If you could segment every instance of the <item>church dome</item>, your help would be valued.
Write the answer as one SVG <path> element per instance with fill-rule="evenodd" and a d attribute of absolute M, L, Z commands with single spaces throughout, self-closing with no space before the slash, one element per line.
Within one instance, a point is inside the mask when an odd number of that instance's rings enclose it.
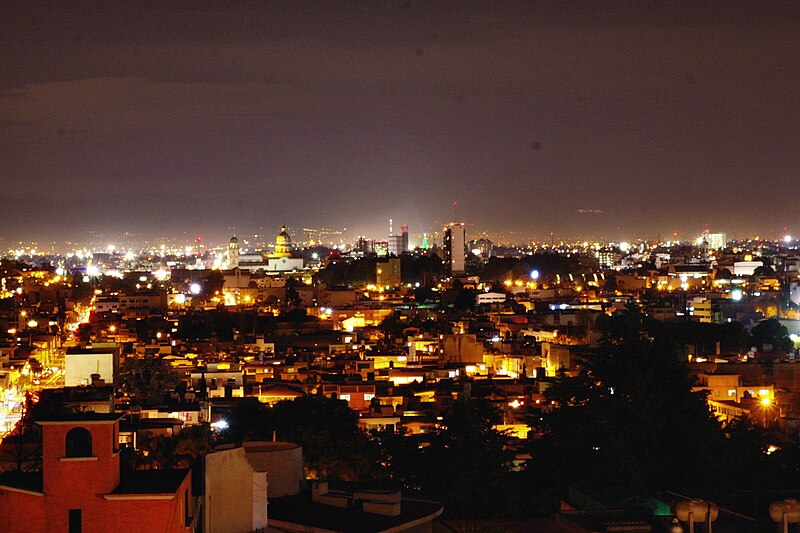
<path fill-rule="evenodd" d="M 274 257 L 291 257 L 291 238 L 287 231 L 285 224 L 281 229 L 280 233 L 277 235 L 275 243 L 275 252 L 271 255 Z"/>
<path fill-rule="evenodd" d="M 281 230 L 276 239 L 276 244 L 291 244 L 291 238 L 287 231 L 286 227 L 282 226 Z"/>

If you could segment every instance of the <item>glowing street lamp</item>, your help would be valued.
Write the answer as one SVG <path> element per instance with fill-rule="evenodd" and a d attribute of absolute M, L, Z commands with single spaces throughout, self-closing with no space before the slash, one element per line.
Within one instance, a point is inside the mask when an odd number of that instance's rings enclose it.
<path fill-rule="evenodd" d="M 781 524 L 783 533 L 788 533 L 789 523 L 795 523 L 800 522 L 800 505 L 796 499 L 786 499 L 786 500 L 774 502 L 769 506 L 769 517 L 775 522 Z"/>
<path fill-rule="evenodd" d="M 718 506 L 714 503 L 701 500 L 690 500 L 686 501 L 681 501 L 676 504 L 674 510 L 678 519 L 683 522 L 687 522 L 689 526 L 689 533 L 694 533 L 696 523 L 705 523 L 707 532 L 711 533 L 711 523 L 717 519 L 719 512 Z"/>
<path fill-rule="evenodd" d="M 764 421 L 764 428 L 768 427 L 768 418 L 772 403 L 772 400 L 767 396 L 765 396 L 760 399 L 760 405 L 762 409 L 763 413 Z"/>

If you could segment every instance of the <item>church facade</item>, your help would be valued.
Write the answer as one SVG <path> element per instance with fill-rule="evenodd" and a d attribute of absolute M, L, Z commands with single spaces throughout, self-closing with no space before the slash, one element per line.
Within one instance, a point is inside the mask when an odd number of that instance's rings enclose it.
<path fill-rule="evenodd" d="M 243 270 L 253 271 L 262 270 L 268 272 L 290 272 L 303 270 L 305 261 L 300 257 L 293 257 L 291 237 L 284 224 L 276 237 L 273 252 L 266 254 L 240 254 L 237 237 L 232 237 L 227 253 L 227 268 L 231 269 L 236 268 Z"/>

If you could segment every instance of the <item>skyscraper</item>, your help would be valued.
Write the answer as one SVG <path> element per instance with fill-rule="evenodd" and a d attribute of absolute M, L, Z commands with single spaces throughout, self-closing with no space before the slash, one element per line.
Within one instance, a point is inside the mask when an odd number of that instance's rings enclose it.
<path fill-rule="evenodd" d="M 454 222 L 447 225 L 444 229 L 444 239 L 443 244 L 445 265 L 451 275 L 461 275 L 465 273 L 465 246 L 466 240 L 464 223 Z"/>
<path fill-rule="evenodd" d="M 388 249 L 388 254 L 398 256 L 407 249 L 407 246 L 404 247 L 404 238 L 407 244 L 407 226 L 402 226 L 403 230 L 405 233 L 401 235 L 394 235 L 393 230 L 393 220 L 389 219 L 389 226 Z"/>
<path fill-rule="evenodd" d="M 400 235 L 390 235 L 388 238 L 388 254 L 391 255 L 398 256 L 404 251 L 403 246 L 403 237 Z"/>
<path fill-rule="evenodd" d="M 404 252 L 409 251 L 409 236 L 408 225 L 405 224 L 401 226 L 402 246 L 402 251 Z"/>

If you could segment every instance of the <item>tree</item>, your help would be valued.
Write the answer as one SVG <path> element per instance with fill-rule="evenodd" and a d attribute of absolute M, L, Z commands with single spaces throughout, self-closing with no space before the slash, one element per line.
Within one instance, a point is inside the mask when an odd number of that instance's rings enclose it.
<path fill-rule="evenodd" d="M 532 444 L 530 473 L 535 477 L 550 479 L 565 489 L 570 483 L 587 479 L 605 480 L 648 493 L 658 489 L 690 490 L 694 493 L 715 484 L 721 470 L 717 452 L 724 439 L 720 426 L 709 410 L 704 394 L 691 392 L 693 380 L 685 363 L 680 357 L 678 347 L 668 338 L 651 338 L 646 334 L 639 313 L 629 312 L 626 316 L 605 323 L 604 339 L 599 350 L 585 359 L 577 377 L 560 376 L 547 391 L 546 398 L 553 403 L 553 409 L 529 420 L 530 425 L 544 436 Z"/>
<path fill-rule="evenodd" d="M 358 425 L 358 415 L 347 406 L 346 402 L 321 396 L 303 396 L 291 401 L 280 402 L 273 407 L 270 417 L 272 425 L 279 439 L 297 443 L 303 447 L 305 464 L 308 476 L 312 478 L 327 478 L 347 480 L 373 480 L 383 477 L 382 469 L 378 463 L 378 453 L 376 445 Z"/>
<path fill-rule="evenodd" d="M 409 326 L 409 322 L 402 322 L 397 314 L 387 316 L 378 326 L 379 331 L 383 334 L 384 345 L 385 344 L 391 347 L 396 339 L 402 339 L 404 330 Z"/>
<path fill-rule="evenodd" d="M 297 289 L 297 282 L 295 278 L 289 277 L 286 282 L 285 288 L 286 290 L 286 302 L 290 305 L 300 305 L 300 298 Z"/>
<path fill-rule="evenodd" d="M 773 350 L 791 351 L 794 346 L 794 342 L 790 339 L 787 328 L 780 323 L 777 319 L 771 318 L 762 321 L 752 329 L 751 333 L 754 345 L 763 351 L 766 345 L 771 345 Z"/>
<path fill-rule="evenodd" d="M 180 378 L 173 370 L 168 362 L 156 357 L 149 357 L 137 358 L 129 357 L 123 364 L 120 370 L 121 388 L 129 394 L 134 401 L 144 405 L 155 405 L 163 402 L 166 396 L 179 382 Z"/>
<path fill-rule="evenodd" d="M 202 279 L 201 286 L 201 293 L 205 298 L 209 298 L 219 291 L 221 291 L 224 286 L 225 281 L 224 276 L 220 270 L 212 270 L 206 277 Z"/>
<path fill-rule="evenodd" d="M 477 401 L 459 401 L 445 414 L 440 425 L 431 433 L 412 436 L 385 434 L 376 435 L 383 445 L 384 461 L 389 469 L 392 478 L 405 486 L 423 490 L 442 500 L 449 516 L 467 517 L 509 516 L 521 511 L 522 506 L 515 505 L 516 496 L 520 494 L 511 470 L 514 452 L 509 449 L 507 436 L 492 427 L 501 420 L 501 415 L 488 403 Z"/>
<path fill-rule="evenodd" d="M 775 276 L 775 270 L 771 266 L 763 265 L 756 268 L 753 273 L 753 277 L 770 277 Z"/>
<path fill-rule="evenodd" d="M 175 443 L 174 450 L 169 462 L 171 467 L 176 468 L 187 468 L 192 466 L 199 459 L 212 451 L 215 438 L 211 428 L 208 423 L 185 427 L 174 437 Z"/>

